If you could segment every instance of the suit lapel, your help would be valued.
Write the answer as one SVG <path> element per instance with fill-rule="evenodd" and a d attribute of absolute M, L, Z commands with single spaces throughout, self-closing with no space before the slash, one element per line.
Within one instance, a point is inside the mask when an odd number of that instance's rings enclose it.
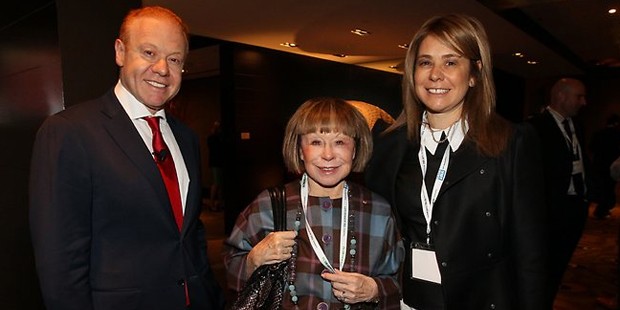
<path fill-rule="evenodd" d="M 201 177 L 197 173 L 199 170 L 199 166 L 197 166 L 198 160 L 195 155 L 191 140 L 189 135 L 185 134 L 175 118 L 167 114 L 167 120 L 182 154 L 188 173 L 189 179 L 188 191 L 187 193 L 185 210 L 183 222 L 182 233 L 185 234 L 191 220 L 198 217 L 198 215 L 194 216 L 195 213 L 201 211 L 201 201 L 196 201 L 196 197 L 201 197 L 195 193 L 200 192 L 199 183 L 195 182 Z"/>
<path fill-rule="evenodd" d="M 117 144 L 121 151 L 124 152 L 129 159 L 145 177 L 154 189 L 157 197 L 161 204 L 159 204 L 163 211 L 170 214 L 171 219 L 170 223 L 177 230 L 171 210 L 171 208 L 165 185 L 162 179 L 159 171 L 152 157 L 145 146 L 143 141 L 132 122 L 123 109 L 112 90 L 105 95 L 103 102 L 102 113 L 105 117 L 103 124 L 107 131 Z"/>
<path fill-rule="evenodd" d="M 569 145 L 564 134 L 559 127 L 555 119 L 551 113 L 547 110 L 543 111 L 543 115 L 547 121 L 544 123 L 548 124 L 548 131 L 554 136 L 552 139 L 548 139 L 545 143 L 556 143 L 556 148 L 561 149 L 565 149 L 568 154 L 569 152 L 572 156 L 572 150 Z"/>
<path fill-rule="evenodd" d="M 441 195 L 451 187 L 465 177 L 473 172 L 478 171 L 480 166 L 484 163 L 489 160 L 489 158 L 479 155 L 473 144 L 465 140 L 457 152 L 451 154 L 450 163 L 447 174 L 441 189 L 440 190 L 439 195 Z"/>

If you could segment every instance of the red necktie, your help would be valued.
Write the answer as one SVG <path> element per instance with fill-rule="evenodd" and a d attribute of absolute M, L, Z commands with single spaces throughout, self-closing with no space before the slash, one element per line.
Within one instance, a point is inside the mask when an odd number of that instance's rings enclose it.
<path fill-rule="evenodd" d="M 180 191 L 175 167 L 173 159 L 169 150 L 163 139 L 160 129 L 159 121 L 160 117 L 144 117 L 152 131 L 153 135 L 152 143 L 154 159 L 159 169 L 166 187 L 176 224 L 177 224 L 179 231 L 181 230 L 183 221 L 183 215 Z"/>

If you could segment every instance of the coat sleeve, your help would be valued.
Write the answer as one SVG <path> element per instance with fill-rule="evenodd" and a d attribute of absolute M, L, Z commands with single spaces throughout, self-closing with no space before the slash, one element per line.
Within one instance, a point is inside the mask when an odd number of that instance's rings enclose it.
<path fill-rule="evenodd" d="M 532 128 L 525 123 L 517 128 L 517 133 L 514 145 L 511 171 L 512 179 L 512 220 L 510 232 L 515 251 L 517 274 L 517 285 L 519 305 L 518 309 L 541 309 L 545 303 L 546 278 L 545 274 L 546 266 L 546 244 L 545 221 L 547 214 L 544 197 L 544 189 L 540 149 L 540 142 Z"/>
<path fill-rule="evenodd" d="M 405 255 L 405 248 L 396 227 L 395 220 L 390 211 L 390 215 L 385 223 L 383 234 L 385 238 L 383 243 L 382 256 L 378 261 L 373 278 L 377 284 L 380 296 L 379 309 L 386 309 L 399 308 L 401 296 L 399 281 L 399 274 L 401 265 Z M 390 210 L 388 206 L 387 210 Z"/>
<path fill-rule="evenodd" d="M 228 288 L 236 292 L 240 292 L 247 280 L 246 263 L 247 255 L 257 243 L 261 241 L 267 234 L 273 231 L 273 218 L 270 198 L 267 191 L 263 191 L 259 196 L 238 215 L 236 222 L 230 235 L 224 242 L 223 257 L 227 275 L 227 282 Z"/>
<path fill-rule="evenodd" d="M 51 116 L 40 128 L 34 144 L 31 166 L 30 183 L 30 206 L 29 215 L 32 241 L 42 293 L 47 309 L 64 309 L 87 310 L 93 308 L 92 304 L 89 280 L 91 232 L 91 209 L 92 189 L 89 162 L 79 134 L 79 129 L 66 119 L 60 116 Z"/>

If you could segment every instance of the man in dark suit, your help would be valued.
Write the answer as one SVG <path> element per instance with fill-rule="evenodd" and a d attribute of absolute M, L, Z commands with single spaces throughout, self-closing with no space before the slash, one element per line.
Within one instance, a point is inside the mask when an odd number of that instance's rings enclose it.
<path fill-rule="evenodd" d="M 586 92 L 584 84 L 579 80 L 568 78 L 563 78 L 556 82 L 551 89 L 550 98 L 550 103 L 541 114 L 534 116 L 529 120 L 539 134 L 542 144 L 543 167 L 545 182 L 545 188 L 546 201 L 549 208 L 549 221 L 548 225 L 549 233 L 549 292 L 550 302 L 553 303 L 565 271 L 582 234 L 588 214 L 588 204 L 586 200 L 586 161 L 584 157 L 585 151 L 579 142 L 583 140 L 582 132 L 572 119 L 586 103 Z"/>
<path fill-rule="evenodd" d="M 30 192 L 30 223 L 37 268 L 43 295 L 47 309 L 223 309 L 223 298 L 207 261 L 205 233 L 199 218 L 201 209 L 200 158 L 197 137 L 192 131 L 164 111 L 164 107 L 180 88 L 183 65 L 188 52 L 187 30 L 180 18 L 170 11 L 160 7 L 146 7 L 129 13 L 122 24 L 119 37 L 115 42 L 116 61 L 120 68 L 120 78 L 116 86 L 100 98 L 76 105 L 47 119 L 38 132 L 32 157 Z"/>

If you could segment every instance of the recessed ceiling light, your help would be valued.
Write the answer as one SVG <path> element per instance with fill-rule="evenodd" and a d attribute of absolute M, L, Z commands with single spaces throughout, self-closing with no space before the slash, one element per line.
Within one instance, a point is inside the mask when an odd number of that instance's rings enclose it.
<path fill-rule="evenodd" d="M 524 54 L 520 52 L 516 52 L 512 54 L 513 56 L 521 58 L 524 57 Z"/>
<path fill-rule="evenodd" d="M 406 44 L 399 44 L 398 47 L 403 49 L 407 49 L 409 48 L 409 44 L 405 43 Z"/>
<path fill-rule="evenodd" d="M 358 28 L 355 29 L 350 31 L 352 33 L 359 36 L 365 36 L 370 35 L 370 32 L 366 30 Z"/>
<path fill-rule="evenodd" d="M 534 65 L 538 64 L 538 61 L 530 60 L 529 61 L 528 59 L 527 64 Z"/>
<path fill-rule="evenodd" d="M 292 48 L 297 47 L 297 44 L 288 42 L 284 42 L 286 43 L 281 43 L 280 45 L 285 47 Z"/>
<path fill-rule="evenodd" d="M 617 10 L 616 8 L 612 8 L 608 10 L 608 13 L 610 14 L 614 14 L 618 11 Z"/>

